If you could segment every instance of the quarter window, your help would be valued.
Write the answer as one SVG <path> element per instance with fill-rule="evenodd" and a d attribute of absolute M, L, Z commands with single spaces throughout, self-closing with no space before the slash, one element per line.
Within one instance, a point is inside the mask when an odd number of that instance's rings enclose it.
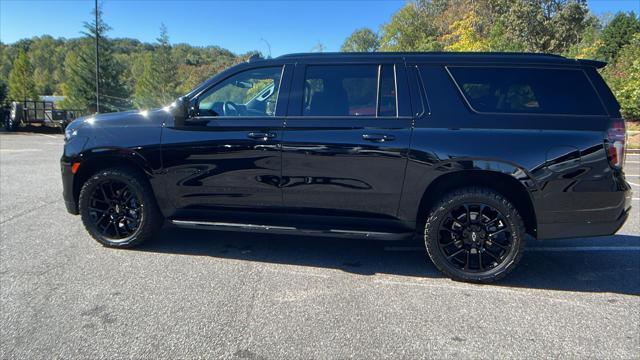
<path fill-rule="evenodd" d="M 393 65 L 337 65 L 317 66 L 313 65 L 306 68 L 304 88 L 303 111 L 303 116 L 397 116 L 396 101 L 395 74 Z"/>
<path fill-rule="evenodd" d="M 571 115 L 606 115 L 601 103 L 594 89 L 583 71 L 575 69 L 511 68 L 450 67 L 448 69 L 471 107 L 478 112 L 499 113 L 556 114 Z"/>

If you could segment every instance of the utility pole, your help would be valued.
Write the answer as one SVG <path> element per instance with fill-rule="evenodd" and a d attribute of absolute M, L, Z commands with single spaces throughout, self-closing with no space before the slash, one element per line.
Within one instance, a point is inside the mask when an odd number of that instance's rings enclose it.
<path fill-rule="evenodd" d="M 98 25 L 99 17 L 98 0 L 95 0 L 95 49 L 96 65 L 95 69 L 96 77 L 96 113 L 100 113 L 99 100 L 99 23 Z"/>
<path fill-rule="evenodd" d="M 264 42 L 267 45 L 268 49 L 268 58 L 269 58 L 273 57 L 271 55 L 271 46 L 269 42 L 263 38 L 259 39 Z"/>

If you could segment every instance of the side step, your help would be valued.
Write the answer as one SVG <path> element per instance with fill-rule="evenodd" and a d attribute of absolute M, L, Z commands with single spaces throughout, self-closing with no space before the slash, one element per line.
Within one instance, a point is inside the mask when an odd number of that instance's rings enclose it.
<path fill-rule="evenodd" d="M 412 238 L 413 233 L 409 232 L 382 232 L 344 229 L 309 229 L 286 226 L 267 225 L 223 222 L 196 221 L 190 220 L 171 220 L 172 224 L 181 227 L 225 231 L 237 231 L 287 234 L 295 234 L 311 236 L 318 236 L 339 237 L 383 240 L 407 240 Z"/>

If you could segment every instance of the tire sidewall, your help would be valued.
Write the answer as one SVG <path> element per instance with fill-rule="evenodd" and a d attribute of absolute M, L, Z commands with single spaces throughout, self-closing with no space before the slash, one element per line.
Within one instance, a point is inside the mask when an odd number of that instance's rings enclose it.
<path fill-rule="evenodd" d="M 518 262 L 523 250 L 524 238 L 523 223 L 515 208 L 502 196 L 492 196 L 487 193 L 476 191 L 461 191 L 448 196 L 434 208 L 428 218 L 425 226 L 424 239 L 429 257 L 439 269 L 456 280 L 479 282 L 490 282 L 502 277 L 512 270 Z M 456 267 L 448 261 L 439 246 L 439 228 L 451 210 L 465 203 L 476 203 L 488 205 L 501 212 L 504 217 L 511 232 L 512 245 L 507 256 L 503 262 L 494 268 L 484 272 L 466 272 Z"/>
<path fill-rule="evenodd" d="M 135 178 L 119 171 L 112 170 L 108 171 L 103 171 L 96 174 L 86 181 L 80 193 L 79 206 L 80 214 L 85 227 L 92 237 L 102 244 L 111 247 L 129 247 L 136 243 L 140 234 L 147 225 L 150 216 L 148 202 L 149 200 L 145 196 L 142 184 Z M 89 209 L 91 196 L 98 186 L 109 180 L 113 180 L 122 182 L 128 185 L 135 195 L 141 204 L 141 219 L 139 225 L 133 234 L 126 238 L 120 239 L 113 239 L 103 235 L 96 227 L 90 216 Z"/>

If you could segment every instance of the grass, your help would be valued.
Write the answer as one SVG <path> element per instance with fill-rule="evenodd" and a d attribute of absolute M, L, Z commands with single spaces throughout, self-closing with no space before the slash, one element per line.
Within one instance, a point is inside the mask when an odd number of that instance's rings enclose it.
<path fill-rule="evenodd" d="M 626 127 L 628 134 L 628 140 L 627 149 L 640 149 L 640 121 L 626 121 Z"/>

